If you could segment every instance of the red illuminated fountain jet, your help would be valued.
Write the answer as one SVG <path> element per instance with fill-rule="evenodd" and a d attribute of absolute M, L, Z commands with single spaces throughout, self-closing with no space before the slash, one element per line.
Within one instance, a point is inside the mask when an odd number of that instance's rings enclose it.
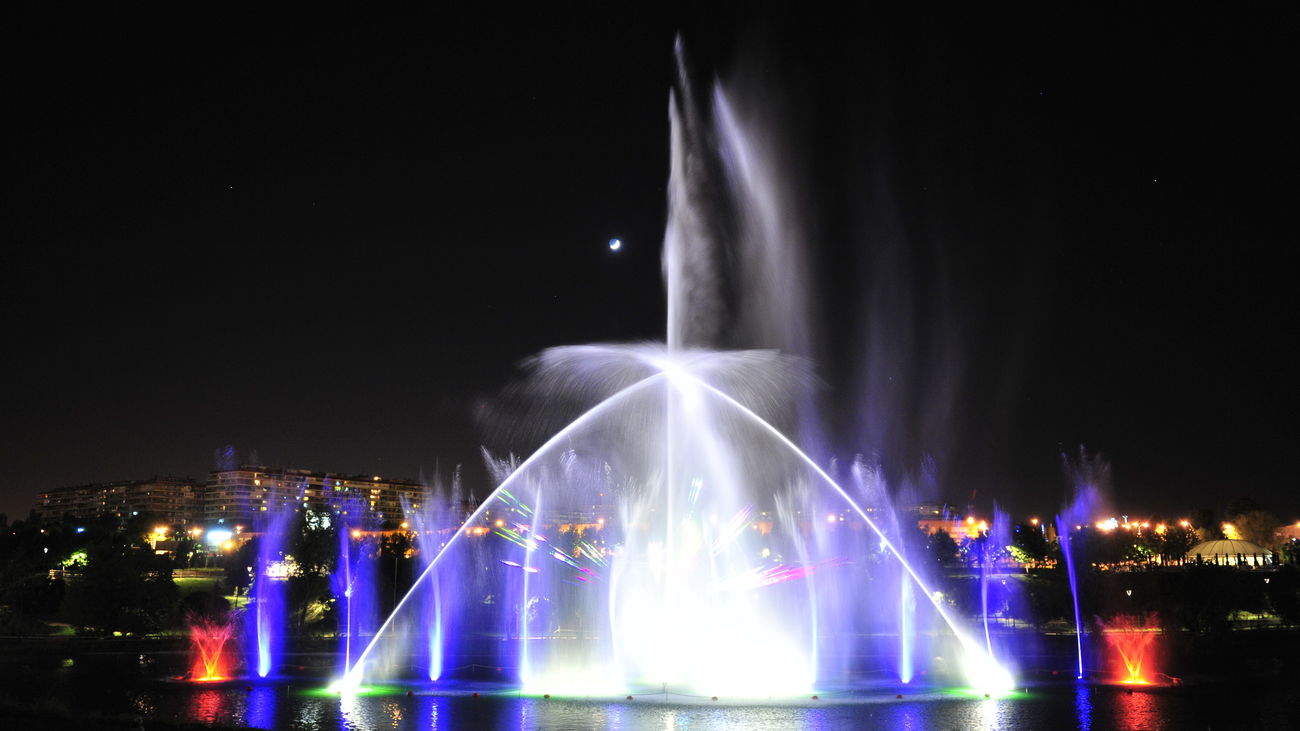
<path fill-rule="evenodd" d="M 193 618 L 190 624 L 190 635 L 194 660 L 191 673 L 191 680 L 198 682 L 207 682 L 229 679 L 231 660 L 226 651 L 226 646 L 233 634 L 233 624 L 227 619 Z"/>
<path fill-rule="evenodd" d="M 1155 669 L 1157 639 L 1162 631 L 1154 614 L 1141 617 L 1121 615 L 1113 618 L 1108 622 L 1102 622 L 1103 633 L 1118 682 L 1128 685 L 1151 685 L 1158 674 Z"/>

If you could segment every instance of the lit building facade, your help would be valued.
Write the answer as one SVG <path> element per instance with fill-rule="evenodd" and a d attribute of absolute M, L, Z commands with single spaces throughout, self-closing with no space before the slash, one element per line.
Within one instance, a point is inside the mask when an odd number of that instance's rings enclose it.
<path fill-rule="evenodd" d="M 416 481 L 295 469 L 273 469 L 257 465 L 242 465 L 235 469 L 212 471 L 204 488 L 198 517 L 204 524 L 254 524 L 260 515 L 285 507 L 328 510 L 344 516 L 356 510 L 376 524 L 399 523 L 403 520 L 403 497 L 413 510 L 420 510 L 426 494 L 425 488 Z"/>
<path fill-rule="evenodd" d="M 149 515 L 169 524 L 184 524 L 192 522 L 198 517 L 202 485 L 191 478 L 155 477 L 147 479 L 97 483 L 52 489 L 41 493 L 34 511 L 37 517 L 46 520 L 59 520 L 65 518 L 91 519 L 103 516 L 111 516 L 124 520 L 137 515 Z"/>

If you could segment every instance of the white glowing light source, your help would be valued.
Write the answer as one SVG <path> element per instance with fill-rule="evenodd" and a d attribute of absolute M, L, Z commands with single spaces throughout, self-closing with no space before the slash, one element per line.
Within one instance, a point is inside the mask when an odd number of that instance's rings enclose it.
<path fill-rule="evenodd" d="M 361 686 L 361 674 L 355 666 L 343 676 L 329 685 L 327 689 L 329 693 L 348 694 L 355 693 Z"/>
<path fill-rule="evenodd" d="M 621 240 L 617 238 L 613 238 L 608 243 L 610 251 L 618 251 L 622 248 L 622 244 Z"/>
<path fill-rule="evenodd" d="M 978 692 L 994 695 L 999 695 L 1007 693 L 1013 690 L 1015 685 L 1014 679 L 1010 672 L 996 662 L 993 657 L 976 649 L 968 647 L 963 655 L 961 663 L 964 674 L 971 687 Z"/>
<path fill-rule="evenodd" d="M 207 531 L 207 542 L 211 545 L 215 546 L 220 545 L 229 540 L 233 537 L 233 533 L 225 529 L 215 529 Z"/>

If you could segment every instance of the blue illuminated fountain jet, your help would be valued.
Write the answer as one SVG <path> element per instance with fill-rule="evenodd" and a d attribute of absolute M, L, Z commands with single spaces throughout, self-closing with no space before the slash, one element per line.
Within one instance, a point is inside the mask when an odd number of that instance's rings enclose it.
<path fill-rule="evenodd" d="M 883 672 L 967 684 L 988 693 L 1010 689 L 1013 679 L 951 614 L 947 602 L 905 558 L 907 521 L 888 520 L 863 484 L 870 470 L 858 470 L 842 485 L 792 439 L 806 417 L 810 377 L 807 361 L 781 351 L 806 352 L 803 267 L 775 159 L 717 86 L 706 109 L 696 98 L 683 69 L 670 101 L 672 166 L 664 260 L 669 315 L 666 344 L 568 346 L 547 350 L 530 362 L 532 391 L 549 404 L 583 404 L 586 409 L 525 459 L 493 460 L 499 486 L 445 539 L 418 540 L 426 571 L 332 687 L 345 693 L 373 680 L 412 676 L 423 648 L 435 641 L 438 670 L 475 635 L 495 637 L 493 663 L 512 672 L 525 692 L 602 695 L 649 691 L 718 696 L 793 697 L 852 676 L 871 636 L 889 635 Z M 453 617 L 465 630 L 445 631 Z"/>
<path fill-rule="evenodd" d="M 296 516 L 302 487 L 295 493 L 291 490 L 281 490 L 263 487 L 262 494 L 267 510 L 258 512 L 253 528 L 259 534 L 256 561 L 251 589 L 252 602 L 245 613 L 244 633 L 249 669 L 259 677 L 266 678 L 280 667 L 284 640 L 284 629 L 287 622 L 284 594 L 285 565 L 284 558 L 286 531 Z"/>

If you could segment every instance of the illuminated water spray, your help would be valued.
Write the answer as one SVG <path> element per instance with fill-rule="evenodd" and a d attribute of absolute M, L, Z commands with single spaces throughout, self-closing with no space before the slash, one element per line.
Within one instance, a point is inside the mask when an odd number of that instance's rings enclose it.
<path fill-rule="evenodd" d="M 915 657 L 940 657 L 932 672 L 994 693 L 1011 688 L 1012 678 L 952 615 L 947 602 L 908 560 L 897 521 L 890 535 L 877 524 L 880 510 L 840 484 L 794 441 L 812 381 L 807 362 L 770 348 L 806 353 L 805 281 L 775 162 L 718 86 L 705 105 L 693 92 L 683 68 L 670 103 L 672 159 L 663 261 L 668 293 L 667 344 L 563 347 L 544 351 L 530 363 L 529 391 L 541 398 L 540 424 L 561 404 L 588 408 L 523 460 L 490 460 L 498 485 L 445 539 L 421 542 L 421 552 L 438 547 L 413 586 L 332 687 L 342 692 L 411 667 L 412 637 L 444 643 L 443 657 L 471 633 L 450 631 L 448 622 L 477 623 L 478 630 L 515 640 L 495 643 L 500 667 L 514 667 L 524 692 L 594 695 L 643 689 L 711 696 L 789 696 L 809 693 L 818 683 L 842 681 L 863 636 L 897 635 L 898 675 L 910 680 Z M 868 567 L 878 556 L 892 568 L 877 578 Z M 724 350 L 740 341 L 757 347 Z M 456 597 L 438 589 L 455 585 Z"/>
<path fill-rule="evenodd" d="M 256 659 L 254 670 L 259 677 L 266 677 L 279 667 L 287 616 L 284 598 L 284 592 L 287 567 L 283 556 L 287 529 L 295 518 L 302 488 L 295 492 L 281 493 L 272 490 L 265 501 L 270 509 L 260 514 L 255 526 L 257 530 L 257 552 L 251 591 L 251 604 L 247 611 L 244 628 L 248 657 Z"/>
<path fill-rule="evenodd" d="M 1144 617 L 1118 616 L 1102 624 L 1102 633 L 1112 658 L 1113 677 L 1122 684 L 1139 685 L 1149 685 L 1157 675 L 1155 665 L 1157 642 L 1161 634 L 1161 628 L 1155 616 L 1149 615 Z"/>
<path fill-rule="evenodd" d="M 1056 523 L 1062 554 L 1066 567 L 1072 603 L 1075 629 L 1077 669 L 1076 678 L 1083 679 L 1084 675 L 1083 648 L 1083 629 L 1078 596 L 1078 585 L 1075 567 L 1072 526 L 1068 520 L 1062 520 L 1061 516 L 1057 516 Z"/>
<path fill-rule="evenodd" d="M 195 681 L 216 681 L 230 678 L 232 662 L 226 650 L 234 632 L 233 624 L 225 619 L 191 618 L 189 628 L 193 660 L 190 678 Z"/>

